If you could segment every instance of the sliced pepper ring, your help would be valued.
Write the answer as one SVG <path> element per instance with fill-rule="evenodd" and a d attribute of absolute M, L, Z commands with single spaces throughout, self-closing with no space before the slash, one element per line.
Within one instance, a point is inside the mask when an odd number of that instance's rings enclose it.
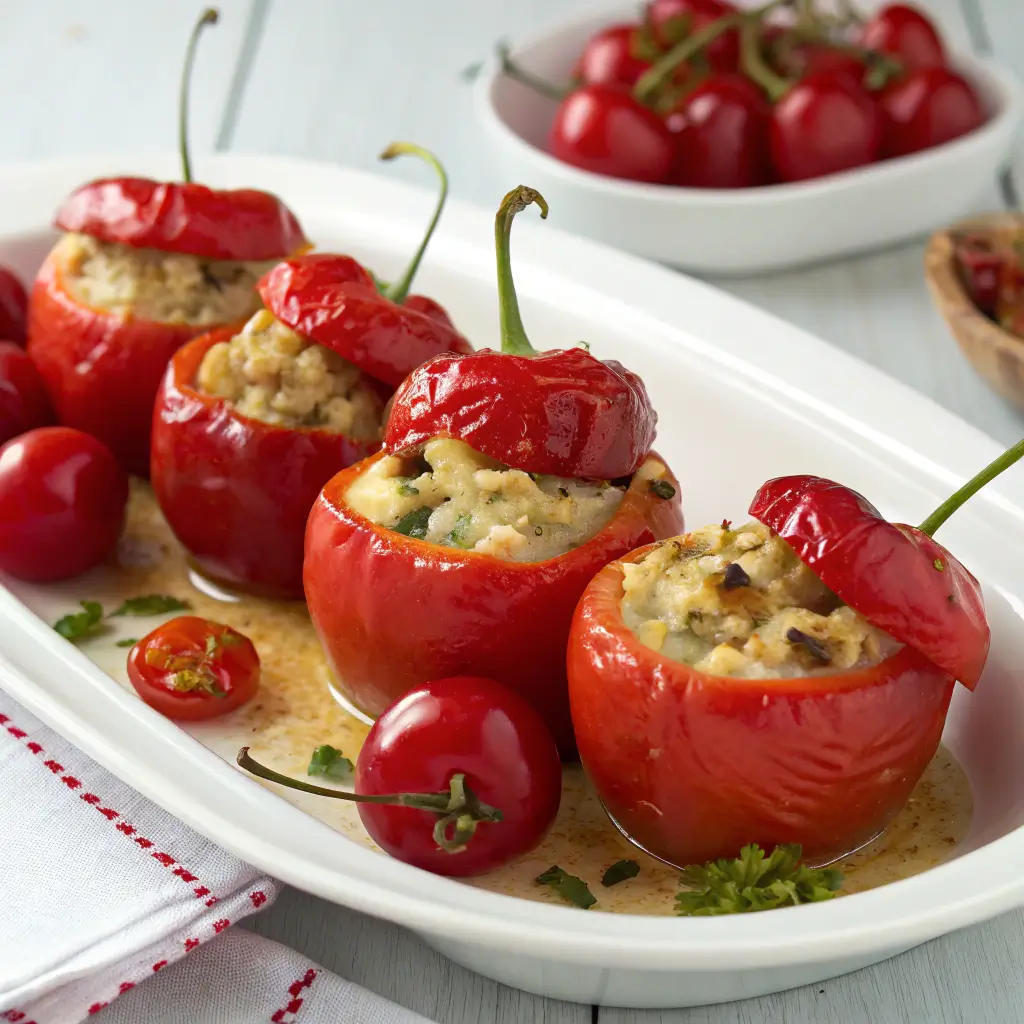
<path fill-rule="evenodd" d="M 844 602 L 900 642 L 911 647 L 973 690 L 985 665 L 991 638 L 979 581 L 941 545 L 916 527 L 888 522 L 868 500 L 854 490 L 824 478 L 805 474 L 771 479 L 760 488 L 747 511 L 789 543 L 800 559 Z"/>

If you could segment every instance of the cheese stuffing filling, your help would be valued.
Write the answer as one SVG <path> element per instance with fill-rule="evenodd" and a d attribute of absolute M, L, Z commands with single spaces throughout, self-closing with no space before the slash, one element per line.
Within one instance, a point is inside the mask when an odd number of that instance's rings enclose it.
<path fill-rule="evenodd" d="M 658 545 L 640 563 L 623 563 L 622 613 L 625 623 L 643 644 L 669 658 L 690 664 L 705 674 L 751 678 L 781 678 L 828 674 L 875 665 L 893 654 L 901 645 L 840 601 L 782 539 L 760 523 L 753 522 L 734 531 L 725 524 L 708 527 Z"/>
<path fill-rule="evenodd" d="M 373 522 L 430 543 L 488 554 L 508 561 L 535 562 L 557 557 L 588 541 L 613 517 L 627 488 L 606 482 L 536 475 L 510 468 L 478 452 L 462 441 L 437 437 L 425 445 L 421 461 L 387 455 L 358 477 L 345 494 L 349 508 Z M 652 480 L 667 473 L 663 465 L 650 458 L 637 472 Z"/>
<path fill-rule="evenodd" d="M 183 324 L 201 327 L 241 320 L 258 310 L 261 304 L 255 289 L 256 282 L 277 261 L 247 262 L 206 260 L 194 256 L 105 242 L 88 235 L 69 233 L 58 243 L 64 284 L 74 299 L 83 304 L 125 317 L 170 324 Z"/>
<path fill-rule="evenodd" d="M 312 428 L 343 434 L 355 440 L 373 440 L 381 436 L 384 402 L 357 367 L 329 349 L 309 341 L 281 323 L 266 309 L 255 314 L 238 335 L 210 347 L 201 364 L 195 381 L 202 392 L 231 402 L 239 413 L 255 420 L 291 428 Z"/>

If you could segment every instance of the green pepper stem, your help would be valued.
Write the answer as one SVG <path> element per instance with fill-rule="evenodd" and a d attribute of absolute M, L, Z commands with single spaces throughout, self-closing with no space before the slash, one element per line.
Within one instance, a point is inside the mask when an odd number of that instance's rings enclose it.
<path fill-rule="evenodd" d="M 919 525 L 919 530 L 930 536 L 958 509 L 971 497 L 992 480 L 1024 456 L 1024 440 L 1021 440 L 1007 450 L 972 478 L 947 499 Z"/>
<path fill-rule="evenodd" d="M 540 209 L 542 219 L 548 216 L 548 204 L 542 195 L 534 189 L 519 185 L 504 197 L 495 218 L 495 244 L 497 260 L 497 275 L 501 344 L 501 351 L 509 354 L 530 355 L 537 354 L 527 336 L 522 321 L 511 268 L 510 249 L 511 228 L 515 215 L 534 202 Z"/>
<path fill-rule="evenodd" d="M 436 156 L 420 146 L 405 142 L 395 142 L 390 145 L 380 154 L 379 159 L 388 161 L 403 155 L 415 156 L 433 168 L 440 180 L 440 191 L 433 215 L 420 245 L 402 276 L 388 287 L 382 289 L 382 294 L 400 306 L 406 299 L 430 241 L 438 224 L 447 199 L 449 182 L 445 169 Z"/>
<path fill-rule="evenodd" d="M 250 756 L 248 747 L 242 747 L 236 757 L 236 762 L 241 768 L 258 777 L 301 792 L 358 803 L 402 806 L 432 812 L 438 817 L 432 834 L 439 847 L 449 853 L 458 853 L 465 849 L 479 821 L 500 822 L 503 816 L 501 811 L 482 802 L 467 784 L 463 773 L 455 773 L 450 778 L 448 792 L 430 793 L 359 794 L 348 791 L 317 786 L 281 774 L 257 762 Z"/>
<path fill-rule="evenodd" d="M 179 139 L 179 151 L 182 163 L 183 179 L 186 183 L 192 182 L 192 171 L 189 152 L 188 134 L 191 80 L 198 40 L 205 26 L 216 24 L 219 18 L 219 11 L 214 8 L 207 8 L 202 13 L 194 26 L 188 42 L 180 85 L 178 129 Z"/>

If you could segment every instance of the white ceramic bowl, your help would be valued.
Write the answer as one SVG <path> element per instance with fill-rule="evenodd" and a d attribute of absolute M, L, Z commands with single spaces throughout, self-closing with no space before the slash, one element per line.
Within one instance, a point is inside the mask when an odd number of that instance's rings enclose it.
<path fill-rule="evenodd" d="M 551 205 L 553 223 L 633 253 L 685 269 L 722 274 L 760 273 L 858 252 L 929 232 L 973 209 L 1011 154 L 1022 110 L 1021 86 L 1009 72 L 986 60 L 961 55 L 955 64 L 976 86 L 990 115 L 987 123 L 977 131 L 929 151 L 807 182 L 738 190 L 710 190 L 635 183 L 590 173 L 560 162 L 546 152 L 546 140 L 556 104 L 505 76 L 494 63 L 475 86 L 475 108 L 504 179 L 539 188 Z M 555 83 L 565 82 L 587 38 L 607 23 L 635 18 L 635 5 L 621 6 L 571 19 L 516 47 L 512 57 L 525 68 Z"/>
<path fill-rule="evenodd" d="M 943 740 L 966 770 L 975 798 L 974 820 L 954 859 L 931 871 L 863 894 L 797 908 L 719 918 L 677 918 L 610 914 L 515 899 L 425 873 L 360 845 L 236 770 L 213 721 L 181 729 L 142 703 L 47 625 L 81 598 L 97 596 L 95 576 L 47 588 L 0 580 L 0 687 L 112 772 L 222 847 L 292 885 L 416 930 L 428 943 L 472 969 L 512 985 L 566 1000 L 638 1007 L 683 1006 L 754 996 L 842 974 L 1024 903 L 1024 676 L 1024 468 L 1017 468 L 986 489 L 944 526 L 940 538 L 982 578 L 993 627 L 993 648 L 985 674 L 974 695 L 957 688 Z M 807 472 L 832 476 L 868 494 L 891 518 L 915 523 L 999 450 L 997 444 L 913 391 L 839 351 L 711 287 L 542 224 L 525 212 L 515 223 L 513 256 L 526 327 L 539 348 L 587 339 L 600 357 L 617 356 L 644 377 L 660 415 L 658 447 L 679 476 L 687 519 L 694 525 L 743 516 L 753 491 L 769 476 Z M 420 237 L 431 194 L 364 173 L 284 159 L 225 154 L 203 160 L 204 181 L 270 188 L 285 197 L 319 244 L 350 250 L 385 275 L 397 272 Z M 82 180 L 105 173 L 176 174 L 176 159 L 102 158 L 0 169 L 0 260 L 30 275 L 53 240 L 48 221 L 57 202 Z M 418 278 L 418 288 L 444 302 L 461 328 L 478 344 L 494 343 L 496 332 L 492 211 L 451 203 Z"/>

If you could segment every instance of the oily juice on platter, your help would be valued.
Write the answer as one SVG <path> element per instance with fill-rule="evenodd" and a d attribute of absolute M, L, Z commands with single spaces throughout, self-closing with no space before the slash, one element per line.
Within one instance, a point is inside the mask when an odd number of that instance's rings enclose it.
<path fill-rule="evenodd" d="M 354 761 L 369 727 L 329 697 L 329 672 L 305 606 L 216 593 L 212 588 L 197 588 L 183 552 L 164 521 L 148 486 L 134 480 L 127 526 L 117 553 L 118 567 L 98 575 L 90 593 L 78 595 L 111 606 L 132 595 L 163 593 L 187 600 L 196 614 L 230 625 L 252 639 L 262 663 L 261 689 L 253 700 L 228 716 L 186 726 L 192 735 L 231 762 L 240 746 L 249 745 L 255 758 L 288 775 L 304 779 L 310 756 L 315 747 L 328 742 Z M 534 880 L 553 863 L 586 880 L 597 900 L 596 910 L 671 916 L 680 872 L 644 854 L 627 842 L 609 822 L 579 766 L 564 769 L 562 806 L 548 837 L 533 852 L 497 871 L 465 882 L 480 888 L 543 902 L 562 903 L 558 896 Z M 968 830 L 973 804 L 966 776 L 951 754 L 941 746 L 907 804 L 882 837 L 837 864 L 844 874 L 843 894 L 862 891 L 925 871 L 949 858 Z M 375 848 L 362 827 L 354 804 L 333 801 L 267 784 L 285 798 L 364 845 Z M 85 643 L 81 649 L 118 680 L 125 682 L 125 649 L 116 647 L 113 636 L 101 636 Z M 600 884 L 607 867 L 625 858 L 640 863 L 639 875 L 608 889 Z M 139 637 L 157 624 L 157 620 L 127 620 L 124 625 Z"/>

